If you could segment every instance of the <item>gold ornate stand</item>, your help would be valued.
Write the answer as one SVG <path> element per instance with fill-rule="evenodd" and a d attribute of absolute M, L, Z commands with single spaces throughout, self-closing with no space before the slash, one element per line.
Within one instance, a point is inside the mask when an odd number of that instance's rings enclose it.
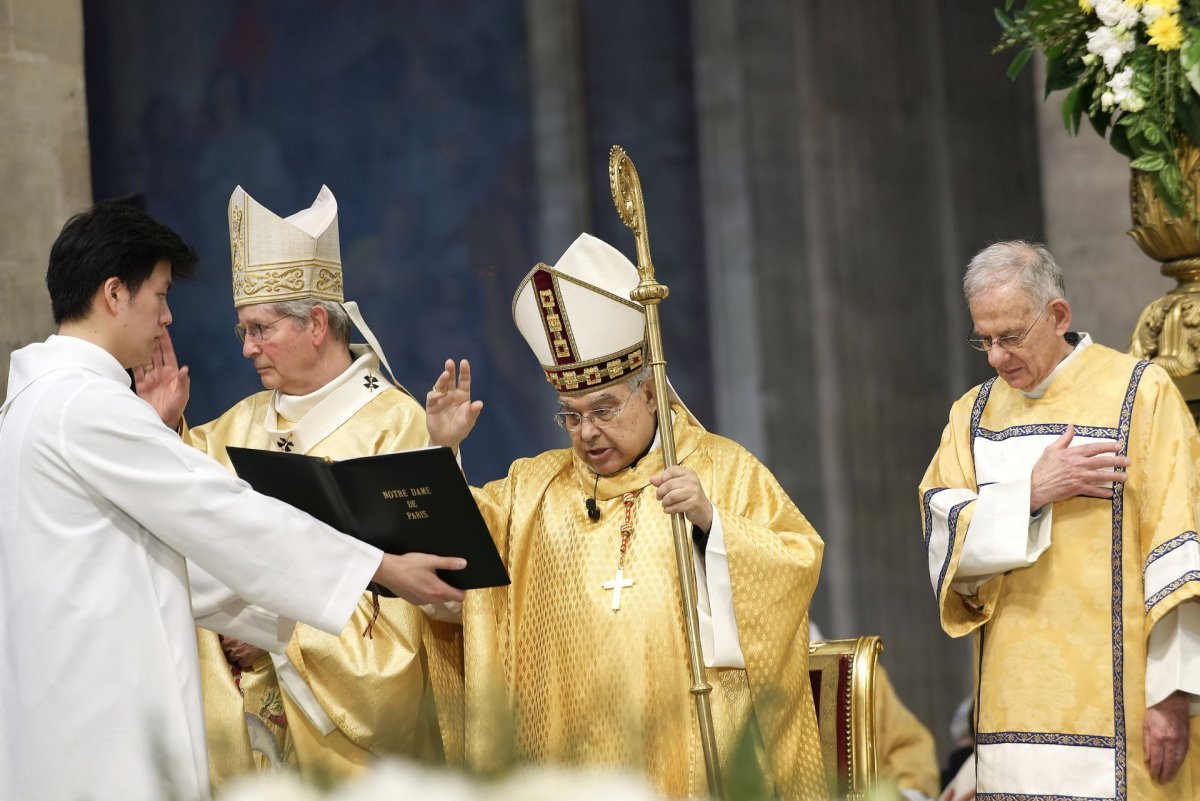
<path fill-rule="evenodd" d="M 1149 304 L 1140 315 L 1131 339 L 1129 350 L 1132 355 L 1151 360 L 1165 369 L 1173 378 L 1187 401 L 1194 418 L 1200 423 L 1200 226 L 1193 212 L 1183 218 L 1172 218 L 1157 199 L 1150 179 L 1146 174 L 1135 171 L 1131 179 L 1131 209 L 1133 225 L 1130 235 L 1148 256 L 1162 263 L 1162 273 L 1175 279 L 1177 284 L 1173 290 Z M 1200 197 L 1200 149 L 1189 145 L 1180 150 L 1180 164 L 1194 204 Z"/>

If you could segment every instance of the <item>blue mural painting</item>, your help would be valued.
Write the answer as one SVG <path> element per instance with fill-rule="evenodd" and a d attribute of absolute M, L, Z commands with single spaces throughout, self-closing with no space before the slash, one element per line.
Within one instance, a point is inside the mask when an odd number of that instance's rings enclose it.
<path fill-rule="evenodd" d="M 203 3 L 151 3 L 144 0 L 91 0 L 84 4 L 87 84 L 95 198 L 141 195 L 148 211 L 178 231 L 203 257 L 197 277 L 172 291 L 173 340 L 194 377 L 188 420 L 206 422 L 261 386 L 234 339 L 226 210 L 229 195 L 237 184 L 281 217 L 308 206 L 324 182 L 337 196 L 347 300 L 357 300 L 399 377 L 421 399 L 447 357 L 469 357 L 486 412 L 465 450 L 465 465 L 473 482 L 500 477 L 513 459 L 567 443 L 551 419 L 556 400 L 511 321 L 510 300 L 519 280 L 539 261 L 553 262 L 559 254 L 533 252 L 536 201 L 524 3 L 519 0 L 449 3 L 439 0 L 207 0 Z M 697 413 L 707 417 L 711 399 L 701 237 L 687 27 L 679 25 L 682 0 L 674 0 L 655 11 L 641 10 L 616 20 L 585 13 L 585 100 L 594 130 L 589 133 L 594 231 L 633 257 L 632 242 L 604 197 L 607 146 L 618 141 L 629 147 L 651 192 L 656 263 L 687 266 L 689 281 L 673 284 L 667 338 L 674 382 Z M 617 67 L 640 53 L 644 80 L 632 83 Z"/>
<path fill-rule="evenodd" d="M 142 195 L 148 211 L 180 232 L 203 256 L 198 278 L 172 292 L 175 346 L 194 374 L 189 419 L 204 422 L 260 387 L 234 336 L 225 205 L 236 184 L 281 216 L 306 207 L 325 182 L 337 196 L 347 299 L 358 300 L 402 381 L 421 398 L 446 357 L 469 357 L 488 411 L 466 452 L 473 479 L 499 477 L 513 457 L 560 444 L 561 436 L 550 421 L 554 400 L 537 381 L 537 366 L 511 323 L 509 300 L 519 280 L 538 259 L 531 247 L 531 157 L 522 5 L 516 0 L 449 6 L 441 2 L 344 3 L 315 0 L 152 5 L 115 0 L 85 3 L 95 197 Z"/>

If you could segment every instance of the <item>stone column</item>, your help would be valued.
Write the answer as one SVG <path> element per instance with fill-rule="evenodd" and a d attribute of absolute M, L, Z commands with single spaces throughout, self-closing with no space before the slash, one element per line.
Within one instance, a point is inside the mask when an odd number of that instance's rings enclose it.
<path fill-rule="evenodd" d="M 587 160 L 586 116 L 584 106 L 579 10 L 575 4 L 566 4 L 551 0 L 525 0 L 525 6 L 529 56 L 530 95 L 537 196 L 537 226 L 536 241 L 538 258 L 551 262 L 586 228 L 591 215 L 589 204 L 590 169 Z"/>
<path fill-rule="evenodd" d="M 0 186 L 4 187 L 0 201 L 0 319 L 0 398 L 6 390 L 9 352 L 29 342 L 45 338 L 54 330 L 44 278 L 48 250 L 66 218 L 90 204 L 91 194 L 83 56 L 83 26 L 81 0 L 0 0 L 0 110 Z"/>
<path fill-rule="evenodd" d="M 998 35 L 989 7 L 952 0 L 865 0 L 853 3 L 801 3 L 767 0 L 746 4 L 705 0 L 691 3 L 707 261 L 735 266 L 736 275 L 709 272 L 718 421 L 763 446 L 759 454 L 825 539 L 825 557 L 812 615 L 830 637 L 882 634 L 885 663 L 905 701 L 944 742 L 946 721 L 971 686 L 969 645 L 940 632 L 922 541 L 916 486 L 935 449 L 952 401 L 990 373 L 985 360 L 964 344 L 970 326 L 961 297 L 960 276 L 971 254 L 994 239 L 1044 236 L 1030 75 L 1013 84 L 990 51 Z M 740 397 L 722 395 L 726 383 L 740 389 Z"/>
<path fill-rule="evenodd" d="M 693 22 L 697 138 L 699 144 L 705 244 L 713 364 L 716 428 L 758 455 L 767 453 L 767 441 L 762 404 L 756 401 L 764 388 L 756 327 L 749 322 L 755 319 L 758 281 L 754 265 L 757 255 L 748 166 L 747 98 L 738 32 L 736 0 L 711 0 L 696 5 Z"/>

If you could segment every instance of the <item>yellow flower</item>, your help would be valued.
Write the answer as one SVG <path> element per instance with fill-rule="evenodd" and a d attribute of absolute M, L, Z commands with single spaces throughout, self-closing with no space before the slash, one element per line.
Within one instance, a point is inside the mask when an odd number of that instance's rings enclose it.
<path fill-rule="evenodd" d="M 1081 9 L 1086 13 L 1091 13 L 1093 9 L 1092 3 L 1088 0 L 1078 0 L 1078 4 Z"/>
<path fill-rule="evenodd" d="M 1153 21 L 1147 28 L 1150 43 L 1162 51 L 1178 50 L 1181 46 L 1183 41 L 1183 32 L 1179 24 L 1179 18 L 1177 14 L 1166 14 Z M 1162 0 L 1168 3 L 1172 0 Z"/>
<path fill-rule="evenodd" d="M 1172 13 L 1178 11 L 1180 6 L 1179 0 L 1145 0 L 1145 6 L 1156 8 L 1166 13 Z"/>

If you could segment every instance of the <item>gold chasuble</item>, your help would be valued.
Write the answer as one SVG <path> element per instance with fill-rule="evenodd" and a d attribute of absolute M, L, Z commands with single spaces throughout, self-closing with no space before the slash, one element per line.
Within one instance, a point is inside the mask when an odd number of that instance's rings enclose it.
<path fill-rule="evenodd" d="M 398 755 L 424 760 L 440 760 L 443 752 L 431 683 L 445 691 L 446 706 L 461 702 L 461 636 L 457 626 L 429 621 L 419 608 L 399 599 L 379 598 L 379 613 L 369 638 L 362 635 L 374 616 L 371 594 L 366 592 L 343 633 L 337 638 L 298 623 L 285 656 L 320 707 L 309 714 L 289 692 L 269 654 L 261 657 L 249 671 L 230 667 L 216 633 L 198 629 L 210 768 L 215 789 L 237 774 L 296 764 L 307 777 L 338 778 L 351 773 L 377 755 Z M 232 469 L 225 448 L 231 446 L 298 452 L 343 459 L 424 447 L 427 443 L 423 409 L 410 396 L 388 384 L 379 373 L 377 359 L 359 357 L 335 393 L 343 396 L 330 416 L 328 398 L 296 424 L 275 415 L 270 391 L 248 397 L 212 423 L 185 431 L 185 440 Z M 309 424 L 314 415 L 325 419 Z"/>
<path fill-rule="evenodd" d="M 978 799 L 1195 799 L 1200 797 L 1200 728 L 1192 717 L 1190 750 L 1177 778 L 1166 786 L 1151 781 L 1144 758 L 1142 726 L 1146 703 L 1147 637 L 1161 618 L 1180 603 L 1200 596 L 1200 552 L 1196 531 L 1200 490 L 1197 439 L 1189 412 L 1163 369 L 1093 343 L 1072 356 L 1039 399 L 1030 398 L 995 378 L 971 390 L 954 405 L 939 448 L 921 484 L 922 511 L 931 578 L 943 628 L 952 636 L 976 633 Z M 963 576 L 964 544 L 1002 510 L 984 507 L 990 486 L 1025 480 L 1026 505 L 1031 466 L 1070 423 L 1076 432 L 1071 445 L 1114 440 L 1131 460 L 1125 484 L 1116 484 L 1112 499 L 1076 497 L 1049 505 L 1028 523 L 1030 542 L 1041 525 L 1050 526 L 1050 545 L 1031 562 L 992 576 Z"/>
<path fill-rule="evenodd" d="M 569 448 L 514 462 L 507 477 L 474 492 L 513 580 L 511 586 L 468 592 L 464 606 L 464 646 L 466 653 L 466 762 L 474 770 L 497 770 L 509 760 L 626 767 L 648 775 L 660 790 L 674 797 L 697 797 L 707 793 L 705 769 L 689 678 L 687 649 L 670 522 L 647 479 L 663 470 L 662 450 L 654 449 L 635 465 L 611 477 L 596 478 Z M 707 669 L 719 751 L 727 767 L 741 736 L 754 745 L 744 752 L 782 799 L 822 799 L 826 794 L 808 669 L 808 606 L 816 584 L 823 543 L 768 470 L 735 442 L 707 433 L 675 405 L 674 435 L 680 464 L 696 472 L 723 524 L 735 615 L 746 669 Z M 589 520 L 584 500 L 595 496 L 601 514 L 598 521 Z M 622 527 L 630 529 L 622 562 Z"/>

